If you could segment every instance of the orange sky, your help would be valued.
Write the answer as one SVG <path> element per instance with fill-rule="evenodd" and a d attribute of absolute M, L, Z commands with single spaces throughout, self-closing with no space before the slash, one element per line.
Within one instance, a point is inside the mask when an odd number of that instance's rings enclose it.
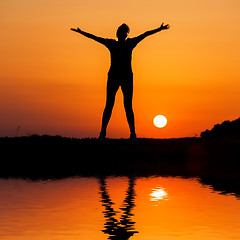
<path fill-rule="evenodd" d="M 103 37 L 114 38 L 117 27 L 124 22 L 130 26 L 130 38 L 159 26 L 162 22 L 171 24 L 171 29 L 149 37 L 137 46 L 133 53 L 134 91 L 133 107 L 134 105 L 137 136 L 144 137 L 167 138 L 192 136 L 225 120 L 233 120 L 239 117 L 240 95 L 240 74 L 239 70 L 240 54 L 240 2 L 236 0 L 221 1 L 217 0 L 199 1 L 185 0 L 181 1 L 173 0 L 163 2 L 158 0 L 145 1 L 141 0 L 102 1 L 92 0 L 85 1 L 73 0 L 24 0 L 1 0 L 0 5 L 1 52 L 0 65 L 0 136 L 25 135 L 31 133 L 59 135 L 74 137 L 97 137 L 100 129 L 102 113 L 105 103 L 105 90 L 110 60 L 108 50 L 103 46 L 95 42 L 69 30 L 73 26 Z M 116 103 L 108 129 L 107 137 L 128 137 L 129 133 L 122 101 L 122 95 L 120 90 L 116 98 Z M 161 130 L 153 126 L 153 117 L 159 114 L 165 115 L 168 120 L 167 126 Z"/>

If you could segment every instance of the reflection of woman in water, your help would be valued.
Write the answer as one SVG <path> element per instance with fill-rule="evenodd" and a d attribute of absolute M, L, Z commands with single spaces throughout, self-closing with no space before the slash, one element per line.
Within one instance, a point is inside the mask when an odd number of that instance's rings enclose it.
<path fill-rule="evenodd" d="M 132 38 L 127 38 L 128 34 L 130 30 L 126 24 L 122 24 L 117 31 L 117 36 L 118 40 L 101 38 L 89 33 L 83 31 L 78 28 L 77 29 L 71 28 L 71 30 L 75 31 L 104 45 L 109 49 L 111 56 L 111 64 L 110 69 L 108 73 L 107 94 L 106 106 L 103 113 L 101 130 L 99 138 L 101 140 L 105 139 L 107 126 L 110 119 L 115 100 L 115 96 L 118 89 L 121 86 L 124 98 L 124 106 L 130 130 L 130 139 L 136 141 L 135 125 L 134 120 L 134 115 L 132 107 L 133 85 L 133 76 L 131 64 L 132 52 L 136 45 L 146 37 L 153 34 L 165 29 L 169 29 L 169 25 L 164 25 L 163 22 L 160 27 L 150 31 L 148 31 L 136 37 Z"/>
<path fill-rule="evenodd" d="M 129 185 L 128 189 L 126 193 L 126 197 L 123 203 L 123 207 L 119 209 L 121 209 L 123 213 L 122 214 L 119 221 L 115 217 L 115 216 L 117 212 L 113 210 L 113 204 L 107 191 L 107 187 L 106 182 L 104 178 L 100 178 L 100 186 L 101 200 L 102 204 L 105 208 L 104 215 L 106 219 L 105 227 L 103 231 L 104 233 L 109 235 L 108 239 L 113 240 L 126 240 L 128 239 L 136 233 L 138 233 L 138 232 L 134 230 L 134 223 L 136 223 L 131 220 L 132 215 L 133 217 L 132 211 L 135 205 L 134 202 L 134 198 L 135 194 L 134 190 L 135 180 L 132 176 L 130 179 L 129 177 Z"/>

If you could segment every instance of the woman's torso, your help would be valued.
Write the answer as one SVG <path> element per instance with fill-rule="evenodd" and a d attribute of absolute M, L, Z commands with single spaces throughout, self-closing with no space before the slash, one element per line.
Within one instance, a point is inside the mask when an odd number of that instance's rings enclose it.
<path fill-rule="evenodd" d="M 123 42 L 119 42 L 115 40 L 111 39 L 106 39 L 106 46 L 109 50 L 111 55 L 111 65 L 108 74 L 109 78 L 118 79 L 119 79 L 123 80 L 128 78 L 132 78 L 133 74 L 132 70 L 132 66 L 131 62 L 132 58 L 132 51 L 135 46 L 134 41 L 134 39 L 127 39 L 127 40 Z"/>

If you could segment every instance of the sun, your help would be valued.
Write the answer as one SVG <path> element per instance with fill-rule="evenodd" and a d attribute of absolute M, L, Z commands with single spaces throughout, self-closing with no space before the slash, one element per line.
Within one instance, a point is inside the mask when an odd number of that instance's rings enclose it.
<path fill-rule="evenodd" d="M 154 125 L 159 128 L 162 128 L 166 126 L 167 122 L 167 118 L 165 116 L 161 115 L 157 115 L 153 120 Z"/>

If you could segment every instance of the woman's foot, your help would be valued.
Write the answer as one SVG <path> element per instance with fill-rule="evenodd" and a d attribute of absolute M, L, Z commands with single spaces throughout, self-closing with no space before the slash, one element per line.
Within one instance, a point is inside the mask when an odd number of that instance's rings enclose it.
<path fill-rule="evenodd" d="M 137 142 L 138 144 L 137 136 L 136 138 L 136 134 L 134 131 L 133 133 L 131 132 L 130 136 L 130 140 L 131 142 L 136 144 Z"/>
<path fill-rule="evenodd" d="M 106 138 L 106 132 L 102 131 L 101 130 L 99 137 L 98 136 L 98 141 L 100 141 L 100 142 L 105 140 Z"/>

